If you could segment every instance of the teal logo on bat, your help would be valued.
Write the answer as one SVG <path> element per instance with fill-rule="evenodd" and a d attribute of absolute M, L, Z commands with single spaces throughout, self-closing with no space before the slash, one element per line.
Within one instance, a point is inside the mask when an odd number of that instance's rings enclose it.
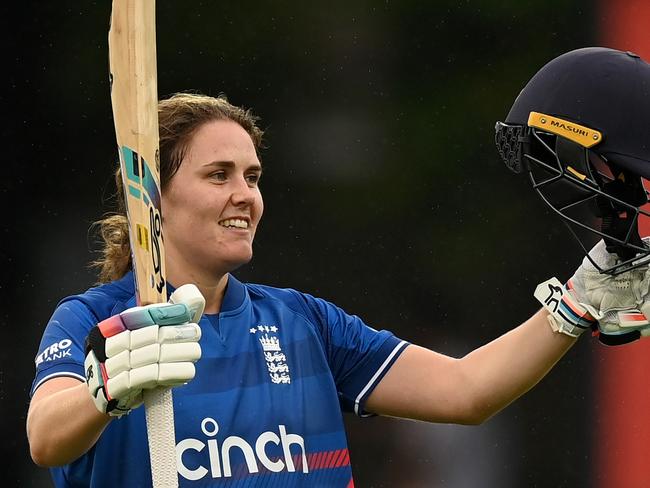
<path fill-rule="evenodd" d="M 160 191 L 147 162 L 134 151 L 125 146 L 122 149 L 122 155 L 124 159 L 129 188 L 128 189 L 129 193 L 138 199 L 142 197 L 143 201 L 148 205 L 152 205 L 156 210 L 160 211 Z"/>
<path fill-rule="evenodd" d="M 138 235 L 137 240 L 140 246 L 147 249 L 151 255 L 154 273 L 151 277 L 151 286 L 161 294 L 165 287 L 165 279 L 162 273 L 162 253 L 161 246 L 162 238 L 161 207 L 161 194 L 156 180 L 147 162 L 138 153 L 123 145 L 121 149 L 121 154 L 126 181 L 127 191 L 133 197 L 144 202 L 149 209 L 148 235 L 151 236 L 150 240 Z"/>

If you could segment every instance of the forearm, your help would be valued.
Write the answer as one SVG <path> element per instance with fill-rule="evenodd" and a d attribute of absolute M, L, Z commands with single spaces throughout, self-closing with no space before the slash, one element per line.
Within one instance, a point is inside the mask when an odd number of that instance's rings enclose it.
<path fill-rule="evenodd" d="M 41 466 L 56 466 L 66 464 L 76 459 L 90 449 L 98 439 L 103 430 L 110 421 L 111 417 L 101 413 L 96 409 L 91 399 L 85 383 L 77 382 L 71 386 L 45 395 L 40 395 L 30 406 L 27 421 L 27 433 L 30 445 L 30 449 L 33 460 Z M 48 388 L 47 383 L 40 388 Z"/>
<path fill-rule="evenodd" d="M 485 345 L 473 351 L 459 361 L 462 377 L 467 381 L 465 390 L 471 395 L 471 404 L 477 423 L 484 421 L 524 394 L 539 382 L 577 340 L 564 334 L 554 333 L 548 324 L 546 311 L 540 310 L 523 324 Z"/>
<path fill-rule="evenodd" d="M 407 347 L 369 397 L 365 406 L 369 411 L 379 414 L 435 422 L 467 424 L 479 424 L 505 407 L 538 383 L 542 378 L 575 342 L 574 338 L 553 332 L 547 321 L 547 312 L 541 310 L 520 326 L 470 353 L 459 360 L 415 345 Z"/>

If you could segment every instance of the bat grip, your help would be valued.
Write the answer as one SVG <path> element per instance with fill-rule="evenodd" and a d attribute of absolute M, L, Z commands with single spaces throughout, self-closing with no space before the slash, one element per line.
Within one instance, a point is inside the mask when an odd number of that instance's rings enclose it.
<path fill-rule="evenodd" d="M 151 462 L 152 482 L 153 488 L 174 488 L 178 487 L 177 463 L 172 394 L 171 388 L 165 387 L 158 387 L 153 389 L 148 389 L 143 391 L 150 457 Z"/>

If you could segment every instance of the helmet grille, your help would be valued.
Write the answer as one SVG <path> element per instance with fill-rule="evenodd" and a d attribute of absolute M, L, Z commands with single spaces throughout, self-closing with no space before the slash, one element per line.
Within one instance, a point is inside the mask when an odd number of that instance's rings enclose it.
<path fill-rule="evenodd" d="M 522 161 L 522 151 L 521 146 L 523 130 L 523 126 L 506 124 L 497 121 L 495 128 L 495 142 L 498 152 L 508 168 L 515 173 L 519 174 L 523 172 Z"/>

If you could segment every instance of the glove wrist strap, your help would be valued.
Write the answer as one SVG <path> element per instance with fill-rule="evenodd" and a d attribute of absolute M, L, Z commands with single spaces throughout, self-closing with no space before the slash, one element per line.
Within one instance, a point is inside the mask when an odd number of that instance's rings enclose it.
<path fill-rule="evenodd" d="M 534 295 L 537 299 L 549 312 L 548 321 L 551 327 L 554 332 L 564 334 L 576 338 L 597 324 L 596 320 L 571 294 L 569 290 L 559 282 L 557 278 L 554 277 L 539 284 L 536 288 Z"/>
<path fill-rule="evenodd" d="M 553 314 L 547 315 L 547 320 L 553 332 L 560 333 L 576 338 L 580 336 L 585 330 L 585 329 L 575 326 L 561 320 L 558 320 Z"/>

